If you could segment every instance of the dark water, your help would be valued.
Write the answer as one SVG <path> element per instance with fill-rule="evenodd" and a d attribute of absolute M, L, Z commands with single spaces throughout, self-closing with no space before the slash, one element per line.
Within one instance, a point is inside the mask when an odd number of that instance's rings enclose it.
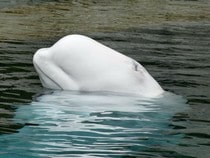
<path fill-rule="evenodd" d="M 152 1 L 136 0 L 110 1 L 103 2 L 95 1 L 72 1 L 62 0 L 54 1 L 12 0 L 0 2 L 0 109 L 0 157 L 114 157 L 191 157 L 206 158 L 210 156 L 210 34 L 210 3 L 206 0 L 189 1 L 175 0 L 162 0 Z M 158 100 L 150 100 L 113 94 L 87 94 L 56 92 L 51 92 L 42 89 L 40 82 L 32 64 L 32 55 L 38 48 L 50 46 L 62 36 L 71 33 L 79 33 L 87 35 L 133 58 L 141 63 L 161 85 L 165 89 L 178 95 L 169 94 Z"/>

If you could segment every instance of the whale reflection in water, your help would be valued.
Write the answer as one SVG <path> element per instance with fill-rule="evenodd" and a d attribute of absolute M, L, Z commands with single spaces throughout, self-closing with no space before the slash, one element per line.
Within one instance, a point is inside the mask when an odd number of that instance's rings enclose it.
<path fill-rule="evenodd" d="M 168 144 L 170 141 L 175 143 L 179 140 L 174 141 L 174 136 L 170 134 L 171 128 L 169 125 L 171 124 L 170 120 L 175 113 L 183 111 L 186 106 L 185 101 L 182 97 L 166 92 L 160 98 L 150 98 L 131 96 L 115 93 L 86 93 L 66 91 L 46 91 L 48 92 L 36 98 L 30 105 L 22 106 L 17 110 L 16 117 L 16 121 L 30 124 L 21 129 L 17 136 L 21 137 L 20 142 L 17 143 L 25 144 L 25 148 L 29 148 L 37 149 L 32 152 L 38 153 L 46 151 L 42 154 L 58 156 L 67 156 L 73 157 L 82 153 L 91 156 L 110 155 L 114 154 L 123 155 L 127 153 L 135 154 L 134 153 L 156 145 L 161 145 Z M 29 126 L 33 124 L 38 126 Z M 26 138 L 31 137 L 30 140 Z"/>

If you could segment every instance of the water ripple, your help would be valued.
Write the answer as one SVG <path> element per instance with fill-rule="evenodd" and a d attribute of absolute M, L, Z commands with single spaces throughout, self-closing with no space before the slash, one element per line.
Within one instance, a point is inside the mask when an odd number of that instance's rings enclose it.
<path fill-rule="evenodd" d="M 16 146 L 13 146 L 15 152 L 26 150 L 29 150 L 31 155 L 43 157 L 57 155 L 65 157 L 76 157 L 82 154 L 101 157 L 114 156 L 138 155 L 145 150 L 150 150 L 157 145 L 160 146 L 164 146 L 168 144 L 177 144 L 177 137 L 175 134 L 174 138 L 171 134 L 167 134 L 170 130 L 169 121 L 172 114 L 179 111 L 183 111 L 186 107 L 184 98 L 168 93 L 162 98 L 153 99 L 141 98 L 133 96 L 127 96 L 114 94 L 102 93 L 101 95 L 92 93 L 88 94 L 69 92 L 56 91 L 51 93 L 46 92 L 45 94 L 40 96 L 33 102 L 28 105 L 24 105 L 18 108 L 13 121 L 25 125 L 17 134 L 3 136 L 2 140 L 9 142 L 16 142 Z M 10 148 L 5 147 L 5 156 L 11 153 Z"/>
<path fill-rule="evenodd" d="M 122 2 L 114 1 L 104 2 L 100 1 L 86 1 L 48 0 L 44 2 L 39 0 L 35 1 L 27 0 L 1 0 L 0 5 L 1 28 L 0 43 L 0 131 L 1 136 L 0 147 L 0 157 L 48 157 L 170 157 L 209 157 L 210 97 L 210 64 L 210 47 L 209 43 L 210 39 L 209 15 L 210 5 L 208 0 L 186 1 L 175 0 L 157 1 L 150 0 L 130 1 L 126 0 Z M 98 101 L 92 97 L 88 97 L 82 94 L 83 98 L 73 95 L 67 99 L 61 96 L 59 100 L 43 100 L 46 95 L 46 91 L 40 94 L 43 89 L 32 65 L 32 57 L 34 52 L 41 47 L 49 47 L 62 36 L 71 33 L 80 33 L 85 34 L 133 58 L 143 64 L 165 90 L 179 94 L 187 98 L 190 109 L 178 113 L 176 108 L 165 106 L 166 104 L 171 105 L 179 100 L 164 99 L 164 104 L 153 100 L 130 99 L 134 102 L 128 102 L 120 97 L 110 101 L 114 94 L 104 101 L 102 96 L 97 98 L 102 100 L 100 107 L 107 107 L 107 109 L 93 107 L 93 103 Z M 131 110 L 125 106 L 124 102 L 133 105 Z M 84 109 L 76 109 L 83 104 Z M 174 107 L 184 104 L 178 102 Z M 165 105 L 163 107 L 153 105 Z M 123 103 L 116 108 L 119 103 Z"/>

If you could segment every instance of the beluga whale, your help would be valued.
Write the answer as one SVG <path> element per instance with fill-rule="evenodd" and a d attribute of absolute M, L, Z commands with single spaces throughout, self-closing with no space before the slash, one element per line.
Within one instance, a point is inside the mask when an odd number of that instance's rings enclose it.
<path fill-rule="evenodd" d="M 52 89 L 69 90 L 77 91 L 94 92 L 115 92 L 133 94 L 145 97 L 156 97 L 161 95 L 164 91 L 158 83 L 147 71 L 142 65 L 133 59 L 114 50 L 86 36 L 82 35 L 72 34 L 74 35 L 68 35 L 62 38 L 49 48 L 42 48 L 36 51 L 33 57 L 33 63 L 36 70 L 38 74 L 42 84 L 46 88 Z"/>

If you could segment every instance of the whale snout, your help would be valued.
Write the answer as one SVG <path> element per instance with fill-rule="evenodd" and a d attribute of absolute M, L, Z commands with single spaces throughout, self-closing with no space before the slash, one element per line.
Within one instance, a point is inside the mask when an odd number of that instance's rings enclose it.
<path fill-rule="evenodd" d="M 33 62 L 35 69 L 39 76 L 41 82 L 44 87 L 52 89 L 61 89 L 60 84 L 55 81 L 51 75 L 50 60 L 49 48 L 42 48 L 38 50 L 37 50 L 33 57 Z"/>
<path fill-rule="evenodd" d="M 38 63 L 43 62 L 48 59 L 49 59 L 49 55 L 48 50 L 50 48 L 40 48 L 42 49 L 38 49 L 35 53 L 33 57 L 33 63 L 36 64 L 40 64 Z"/>

